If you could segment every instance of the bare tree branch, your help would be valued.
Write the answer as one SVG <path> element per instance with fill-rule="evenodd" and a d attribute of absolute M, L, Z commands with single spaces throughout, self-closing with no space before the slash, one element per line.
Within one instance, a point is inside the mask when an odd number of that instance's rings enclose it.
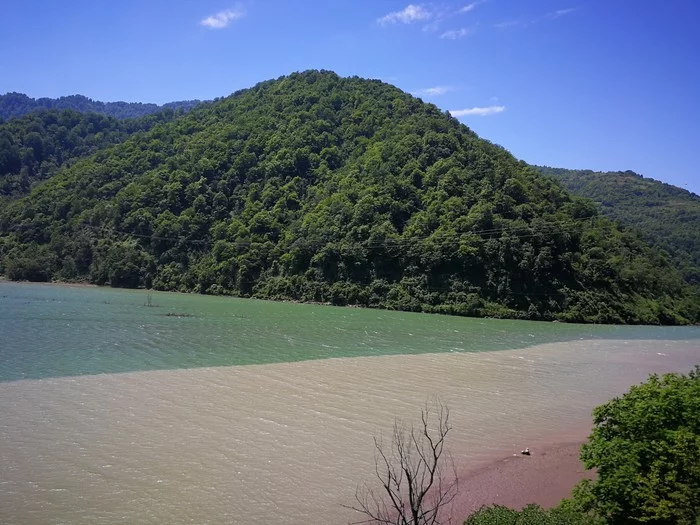
<path fill-rule="evenodd" d="M 458 479 L 452 458 L 445 454 L 445 440 L 451 428 L 449 421 L 449 408 L 443 403 L 437 400 L 421 409 L 421 428 L 409 427 L 397 420 L 394 425 L 391 443 L 388 450 L 381 438 L 375 437 L 375 473 L 381 487 L 380 496 L 366 484 L 356 490 L 356 505 L 346 507 L 364 515 L 365 519 L 354 524 L 415 525 L 440 525 L 441 511 L 454 500 L 458 492 Z M 445 471 L 444 462 L 451 467 L 448 475 Z M 436 422 L 433 428 L 433 421 L 436 417 Z"/>

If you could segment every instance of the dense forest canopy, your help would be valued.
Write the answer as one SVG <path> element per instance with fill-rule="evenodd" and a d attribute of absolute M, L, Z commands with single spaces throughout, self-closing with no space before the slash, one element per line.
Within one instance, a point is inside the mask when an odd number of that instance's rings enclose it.
<path fill-rule="evenodd" d="M 198 100 L 179 101 L 167 103 L 161 106 L 151 103 L 106 102 L 96 101 L 82 95 L 74 95 L 61 97 L 56 99 L 48 98 L 41 98 L 35 99 L 21 93 L 12 92 L 0 96 L 0 121 L 22 116 L 43 109 L 54 109 L 59 110 L 68 109 L 84 113 L 90 112 L 113 117 L 119 119 L 143 117 L 167 109 L 188 111 L 202 102 Z"/>
<path fill-rule="evenodd" d="M 592 199 L 604 215 L 628 227 L 637 229 L 648 242 L 660 246 L 670 254 L 675 265 L 682 273 L 687 282 L 700 286 L 700 196 L 683 189 L 653 179 L 645 178 L 631 171 L 619 172 L 595 172 L 588 170 L 573 170 L 543 167 L 537 167 L 541 173 L 555 178 L 569 191 L 575 195 Z"/>
<path fill-rule="evenodd" d="M 650 248 L 638 237 L 599 215 L 592 201 L 573 197 L 554 182 L 503 149 L 482 139 L 446 113 L 380 81 L 340 77 L 330 72 L 307 71 L 265 82 L 137 134 L 122 143 L 72 163 L 22 199 L 9 202 L 0 212 L 0 271 L 14 280 L 85 279 L 98 284 L 322 302 L 468 315 L 598 322 L 651 323 L 684 323 L 697 321 L 699 304 L 662 251 Z"/>
<path fill-rule="evenodd" d="M 0 124 L 0 197 L 16 197 L 28 193 L 32 186 L 55 175 L 60 167 L 73 161 L 80 157 L 91 155 L 99 150 L 122 142 L 135 133 L 146 131 L 157 124 L 170 121 L 184 113 L 182 111 L 164 110 L 160 112 L 136 119 L 120 120 L 95 113 L 81 113 L 71 110 L 40 110 L 40 111 Z"/>

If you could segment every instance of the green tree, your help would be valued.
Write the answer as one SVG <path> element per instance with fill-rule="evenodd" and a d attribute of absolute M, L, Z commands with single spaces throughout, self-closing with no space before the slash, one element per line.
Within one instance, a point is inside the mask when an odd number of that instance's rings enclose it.
<path fill-rule="evenodd" d="M 653 374 L 647 382 L 633 387 L 624 395 L 596 408 L 594 412 L 595 428 L 587 443 L 582 447 L 581 458 L 587 468 L 597 468 L 598 476 L 595 481 L 585 480 L 574 490 L 574 497 L 584 510 L 592 511 L 603 517 L 611 524 L 628 524 L 637 523 L 694 525 L 700 514 L 700 367 L 687 375 L 667 374 L 661 377 Z"/>

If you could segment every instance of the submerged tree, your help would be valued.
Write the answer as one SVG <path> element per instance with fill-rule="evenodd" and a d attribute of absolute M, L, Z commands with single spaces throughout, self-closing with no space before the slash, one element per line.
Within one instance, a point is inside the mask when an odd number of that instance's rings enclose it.
<path fill-rule="evenodd" d="M 356 504 L 348 507 L 364 515 L 366 519 L 355 523 L 371 523 L 401 525 L 438 525 L 441 521 L 441 510 L 453 501 L 458 491 L 458 478 L 452 461 L 445 449 L 445 440 L 451 428 L 449 421 L 449 409 L 443 402 L 436 401 L 421 410 L 421 422 L 418 426 L 395 420 L 391 442 L 386 444 L 381 437 L 375 437 L 375 472 L 381 488 L 376 489 L 366 484 L 356 491 Z"/>

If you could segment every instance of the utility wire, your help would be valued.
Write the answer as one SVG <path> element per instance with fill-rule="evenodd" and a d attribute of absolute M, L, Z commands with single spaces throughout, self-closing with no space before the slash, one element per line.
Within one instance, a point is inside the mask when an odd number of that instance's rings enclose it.
<path fill-rule="evenodd" d="M 387 237 L 380 240 L 352 240 L 366 248 L 389 247 L 387 246 L 432 240 L 438 241 L 473 235 L 483 238 L 492 238 L 497 234 L 510 234 L 523 230 L 531 230 L 535 227 L 552 228 L 556 231 L 540 232 L 531 232 L 508 236 L 512 238 L 521 239 L 572 232 L 577 230 L 580 222 L 596 219 L 597 215 L 583 217 L 547 222 L 542 221 L 535 225 L 531 224 L 519 226 L 511 226 L 461 232 L 437 232 L 427 235 L 404 237 Z M 189 239 L 185 237 L 169 237 L 137 233 L 114 229 L 103 226 L 95 226 L 85 224 L 81 226 L 103 231 L 107 231 L 128 236 L 153 240 L 197 244 L 209 244 L 213 241 L 209 239 Z M 259 244 L 260 241 L 237 241 L 229 244 L 236 246 L 249 246 L 253 244 Z M 268 235 L 273 232 L 267 232 L 263 235 Z"/>

